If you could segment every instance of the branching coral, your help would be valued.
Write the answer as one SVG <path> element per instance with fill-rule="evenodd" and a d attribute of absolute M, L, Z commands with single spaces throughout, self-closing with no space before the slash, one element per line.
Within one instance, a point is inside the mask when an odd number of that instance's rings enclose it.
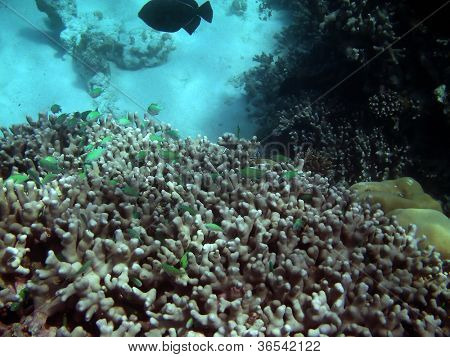
<path fill-rule="evenodd" d="M 38 179 L 20 185 L 4 175 L 0 182 L 0 241 L 2 254 L 0 258 L 0 330 L 2 335 L 71 336 L 190 336 L 194 335 L 239 336 L 396 335 L 448 335 L 448 279 L 444 263 L 432 248 L 419 249 L 414 230 L 405 230 L 374 207 L 351 202 L 350 193 L 345 188 L 332 186 L 324 177 L 301 173 L 303 161 L 263 165 L 257 155 L 258 143 L 226 135 L 216 145 L 204 139 L 175 140 L 168 133 L 169 127 L 130 115 L 128 127 L 120 126 L 112 117 L 102 118 L 81 130 L 78 123 L 68 139 L 51 124 L 54 118 L 40 115 L 39 121 L 14 128 L 16 134 L 0 139 L 0 151 L 7 159 L 1 172 L 36 169 Z M 59 171 L 57 178 L 44 184 L 42 178 L 52 162 L 47 156 L 57 159 Z M 52 138 L 56 145 L 41 143 L 42 138 Z"/>
<path fill-rule="evenodd" d="M 325 172 L 327 176 L 336 180 L 345 180 L 352 182 L 369 179 L 374 177 L 383 178 L 394 177 L 401 174 L 409 164 L 408 148 L 399 134 L 394 140 L 385 134 L 382 128 L 373 128 L 369 134 L 364 128 L 358 126 L 359 116 L 347 117 L 347 113 L 338 106 L 329 104 L 326 101 L 312 104 L 310 100 L 306 98 L 294 107 L 285 110 L 279 113 L 279 124 L 274 130 L 275 137 L 286 138 L 289 132 L 290 140 L 296 144 L 296 154 L 302 156 L 308 164 L 307 166 L 315 173 Z M 311 165 L 315 160 L 307 153 L 312 151 L 321 153 L 323 165 Z"/>
<path fill-rule="evenodd" d="M 380 125 L 389 126 L 396 130 L 400 130 L 400 121 L 403 120 L 403 125 L 405 122 L 410 125 L 412 120 L 417 120 L 420 116 L 421 108 L 420 101 L 403 97 L 403 96 L 396 92 L 391 90 L 384 90 L 379 93 L 372 95 L 368 100 L 369 109 L 371 113 L 380 124 Z"/>
<path fill-rule="evenodd" d="M 277 140 L 273 135 L 285 131 L 282 140 L 303 139 L 305 124 L 316 125 L 321 106 L 333 113 L 327 125 L 331 135 L 326 152 L 335 160 L 343 164 L 342 171 L 351 173 L 348 180 L 392 178 L 406 174 L 415 176 L 437 196 L 449 195 L 448 160 L 449 143 L 446 139 L 450 130 L 445 95 L 449 80 L 448 44 L 449 40 L 445 0 L 432 2 L 414 1 L 399 1 L 307 0 L 260 0 L 263 9 L 286 9 L 290 11 L 290 22 L 277 37 L 278 47 L 272 52 L 255 56 L 256 66 L 243 75 L 251 113 L 262 127 L 259 133 L 261 137 Z M 343 135 L 341 128 L 348 129 L 368 150 L 370 155 L 351 159 L 348 167 L 341 161 L 340 146 L 335 147 L 333 140 Z M 341 105 L 339 124 L 334 125 L 334 111 L 326 101 L 330 99 Z M 294 113 L 299 106 L 305 111 L 301 126 L 296 127 L 293 118 L 302 116 Z M 316 108 L 304 108 L 312 90 L 315 94 L 312 99 Z M 312 149 L 323 152 L 323 143 L 318 139 Z M 433 21 L 420 22 L 433 12 Z M 353 161 L 363 168 L 353 168 Z M 403 172 L 412 163 L 410 170 Z M 361 145 L 355 150 L 360 153 Z M 357 127 L 360 131 L 352 132 Z"/>

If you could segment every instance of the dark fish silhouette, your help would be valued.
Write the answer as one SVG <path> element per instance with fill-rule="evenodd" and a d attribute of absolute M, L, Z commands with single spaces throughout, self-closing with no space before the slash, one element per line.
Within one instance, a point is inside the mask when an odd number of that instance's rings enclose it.
<path fill-rule="evenodd" d="M 177 32 L 182 28 L 191 35 L 199 25 L 202 18 L 211 24 L 213 17 L 213 11 L 209 1 L 205 2 L 200 8 L 195 0 L 151 0 L 141 9 L 138 15 L 147 25 L 156 30 L 166 32 Z"/>

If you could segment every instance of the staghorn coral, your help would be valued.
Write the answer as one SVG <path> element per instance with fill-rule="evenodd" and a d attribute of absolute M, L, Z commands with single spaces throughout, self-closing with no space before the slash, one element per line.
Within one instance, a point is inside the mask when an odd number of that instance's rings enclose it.
<path fill-rule="evenodd" d="M 318 173 L 326 172 L 327 176 L 336 181 L 343 180 L 354 182 L 365 180 L 375 177 L 384 179 L 400 175 L 411 162 L 408 158 L 409 148 L 404 143 L 402 138 L 398 135 L 394 140 L 380 128 L 373 128 L 369 133 L 365 128 L 358 125 L 360 119 L 357 114 L 350 116 L 338 106 L 331 105 L 326 102 L 315 103 L 306 98 L 293 106 L 279 113 L 279 122 L 273 133 L 275 137 L 286 138 L 288 132 L 290 141 L 295 144 L 296 155 L 300 155 L 307 161 L 312 159 L 308 157 L 308 151 L 312 150 L 320 153 L 324 157 L 322 166 L 307 164 L 308 168 Z"/>
<path fill-rule="evenodd" d="M 398 130 L 399 126 L 400 115 L 403 109 L 401 101 L 399 97 L 395 92 L 391 91 L 387 91 L 374 95 L 369 98 L 369 109 L 378 120 L 383 121 L 390 121 L 394 128 Z"/>
<path fill-rule="evenodd" d="M 368 100 L 368 104 L 369 110 L 374 117 L 381 123 L 392 127 L 396 130 L 400 130 L 400 122 L 402 119 L 404 123 L 406 121 L 417 120 L 420 116 L 421 109 L 419 100 L 409 99 L 404 97 L 395 91 L 389 90 L 383 90 L 378 93 L 371 96 Z"/>
<path fill-rule="evenodd" d="M 5 335 L 61 336 L 288 336 L 349 335 L 353 336 L 448 335 L 448 278 L 445 264 L 433 248 L 419 249 L 414 229 L 405 230 L 375 207 L 351 202 L 350 192 L 343 187 L 333 186 L 322 176 L 301 173 L 303 162 L 275 163 L 269 168 L 258 163 L 258 143 L 224 135 L 216 145 L 203 138 L 176 140 L 165 134 L 170 127 L 129 114 L 130 127 L 119 126 L 112 117 L 102 117 L 81 130 L 82 122 L 78 123 L 70 136 L 52 123 L 54 118 L 41 114 L 36 122 L 14 128 L 15 134 L 0 139 L 0 151 L 7 159 L 1 172 L 19 172 L 32 167 L 42 179 L 46 172 L 37 158 L 50 156 L 57 158 L 61 169 L 58 178 L 44 184 L 39 180 L 19 184 L 0 178 L 0 241 L 2 253 L 0 275 L 0 334 Z M 247 178 L 245 167 L 251 167 L 261 173 L 258 179 Z M 287 179 L 282 174 L 296 170 L 298 174 Z M 85 148 L 86 141 L 97 148 Z"/>
<path fill-rule="evenodd" d="M 313 172 L 325 177 L 331 177 L 333 174 L 333 164 L 332 160 L 327 153 L 308 148 L 305 152 L 300 152 L 298 155 L 303 158 L 304 162 L 304 170 Z"/>
<path fill-rule="evenodd" d="M 338 49 L 345 52 L 345 56 L 348 60 L 362 63 L 366 61 L 378 52 L 382 51 L 397 39 L 397 35 L 393 25 L 395 14 L 394 10 L 388 2 L 382 6 L 366 0 L 359 1 L 339 0 L 334 1 L 321 1 L 320 4 L 323 17 L 319 25 L 320 30 L 324 36 L 342 40 L 343 46 Z M 405 56 L 402 49 L 389 48 L 389 59 L 395 64 L 399 64 L 399 57 Z"/>

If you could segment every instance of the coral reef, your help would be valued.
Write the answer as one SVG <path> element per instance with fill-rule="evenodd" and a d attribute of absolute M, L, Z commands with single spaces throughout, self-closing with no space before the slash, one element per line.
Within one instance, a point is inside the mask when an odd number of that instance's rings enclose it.
<path fill-rule="evenodd" d="M 387 180 L 380 182 L 362 182 L 355 184 L 350 187 L 354 194 L 355 199 L 360 202 L 369 202 L 372 204 L 379 204 L 385 213 L 390 217 L 395 217 L 401 225 L 405 228 L 412 224 L 417 225 L 417 235 L 428 237 L 422 242 L 422 246 L 432 243 L 445 259 L 449 259 L 450 255 L 449 249 L 450 245 L 450 220 L 442 212 L 441 204 L 428 194 L 424 192 L 422 186 L 415 180 L 409 177 L 403 177 L 393 180 Z"/>
<path fill-rule="evenodd" d="M 373 128 L 370 133 L 365 128 L 358 125 L 360 119 L 358 114 L 350 116 L 342 107 L 325 102 L 314 103 L 306 96 L 302 101 L 288 109 L 282 111 L 277 114 L 279 121 L 277 126 L 273 129 L 272 134 L 267 141 L 275 140 L 283 142 L 288 141 L 294 144 L 294 155 L 300 155 L 305 161 L 306 167 L 316 173 L 321 173 L 335 181 L 345 180 L 353 182 L 375 178 L 382 179 L 399 176 L 411 162 L 408 157 L 409 149 L 400 135 L 393 138 L 385 135 L 382 128 Z M 310 155 L 311 151 L 321 153 L 320 165 L 309 165 L 314 158 Z"/>
<path fill-rule="evenodd" d="M 394 11 L 388 2 L 383 6 L 379 6 L 374 2 L 370 2 L 366 0 L 359 1 L 339 0 L 334 1 L 321 1 L 319 5 L 320 11 L 323 16 L 319 24 L 319 28 L 323 36 L 335 40 L 340 40 L 341 44 L 336 50 L 341 51 L 340 55 L 348 59 L 349 61 L 363 63 L 379 52 L 387 48 L 389 53 L 389 60 L 396 64 L 399 64 L 399 57 L 402 57 L 404 50 L 397 48 L 391 48 L 390 45 L 397 39 L 397 35 L 394 29 L 393 21 Z"/>
<path fill-rule="evenodd" d="M 8 336 L 253 336 L 449 336 L 448 303 L 448 267 L 433 247 L 419 248 L 420 239 L 413 228 L 404 229 L 375 206 L 352 202 L 350 191 L 343 187 L 331 185 L 325 177 L 302 172 L 304 161 L 272 162 L 258 157 L 259 143 L 254 139 L 247 141 L 226 133 L 216 145 L 202 138 L 180 140 L 175 138 L 170 127 L 131 114 L 126 121 L 93 112 L 62 116 L 40 114 L 37 121 L 28 118 L 29 125 L 13 126 L 0 140 L 1 173 L 0 188 L 0 334 Z"/>
<path fill-rule="evenodd" d="M 417 181 L 410 177 L 404 177 L 393 180 L 387 180 L 380 182 L 361 182 L 353 185 L 349 188 L 354 191 L 357 199 L 363 201 L 367 199 L 373 204 L 376 203 L 380 204 L 383 210 L 387 213 L 397 209 L 412 208 L 432 209 L 437 211 L 442 212 L 441 204 L 428 194 L 424 192 L 422 187 Z"/>
<path fill-rule="evenodd" d="M 341 141 L 336 141 L 342 134 L 339 128 L 358 128 L 359 132 L 351 130 L 347 137 L 357 137 L 367 146 L 376 145 L 376 140 L 380 140 L 381 149 L 371 148 L 367 157 L 340 162 L 339 169 L 350 174 L 343 177 L 351 183 L 366 180 L 378 180 L 408 175 L 417 178 L 431 194 L 448 198 L 450 190 L 448 169 L 450 145 L 447 139 L 450 131 L 447 91 L 449 84 L 449 53 L 448 7 L 435 11 L 447 3 L 443 0 L 433 2 L 413 1 L 296 0 L 260 0 L 260 7 L 266 12 L 275 9 L 290 10 L 291 22 L 277 37 L 279 47 L 271 53 L 265 53 L 255 56 L 255 67 L 243 74 L 244 88 L 248 96 L 249 110 L 261 126 L 260 136 L 272 140 L 285 141 L 315 135 L 302 128 L 306 122 L 316 127 L 317 118 L 323 116 L 323 109 L 330 114 L 321 132 L 333 135 L 323 135 L 309 146 L 317 152 L 340 153 Z M 376 162 L 377 169 L 364 169 Z M 362 160 L 360 169 L 352 164 Z M 339 124 L 333 125 L 336 114 L 339 118 Z M 433 12 L 433 18 L 420 22 Z M 374 153 L 384 153 L 383 157 L 378 159 Z M 338 155 L 331 155 L 332 160 L 340 160 Z M 336 111 L 334 102 L 342 107 Z M 315 105 L 308 108 L 308 100 Z"/>
<path fill-rule="evenodd" d="M 425 240 L 421 242 L 422 246 L 427 245 L 431 245 L 435 246 L 437 251 L 439 251 L 444 259 L 450 259 L 450 219 L 440 212 L 433 209 L 427 209 L 423 208 L 419 209 L 413 208 L 406 208 L 404 209 L 397 209 L 388 213 L 388 216 L 395 216 L 395 218 L 402 226 L 407 227 L 412 224 L 417 225 L 417 234 L 426 236 Z"/>
<path fill-rule="evenodd" d="M 175 48 L 170 34 L 161 34 L 146 27 L 141 29 L 127 29 L 119 22 L 105 17 L 99 11 L 83 14 L 78 13 L 75 0 L 61 2 L 52 0 L 35 0 L 39 10 L 47 14 L 51 25 L 59 34 L 63 46 L 74 58 L 79 73 L 89 85 L 89 91 L 93 88 L 91 83 L 94 77 L 102 76 L 106 77 L 104 83 L 101 84 L 103 89 L 108 88 L 110 72 L 110 61 L 122 68 L 134 70 L 146 67 L 156 66 L 166 62 L 169 54 Z"/>
<path fill-rule="evenodd" d="M 403 97 L 398 93 L 391 90 L 382 91 L 369 97 L 368 102 L 369 110 L 379 122 L 382 125 L 391 127 L 395 130 L 400 130 L 400 122 L 406 122 L 419 119 L 421 110 L 420 101 Z"/>
<path fill-rule="evenodd" d="M 50 27 L 56 31 L 62 31 L 66 27 L 66 23 L 68 23 L 72 18 L 77 16 L 77 8 L 76 1 L 74 0 L 61 1 L 57 0 L 36 0 L 36 5 L 38 9 L 42 12 L 46 13 L 48 17 Z"/>
<path fill-rule="evenodd" d="M 247 0 L 233 0 L 230 5 L 229 9 L 229 13 L 232 14 L 239 16 L 243 16 L 247 10 L 248 4 L 247 5 Z"/>

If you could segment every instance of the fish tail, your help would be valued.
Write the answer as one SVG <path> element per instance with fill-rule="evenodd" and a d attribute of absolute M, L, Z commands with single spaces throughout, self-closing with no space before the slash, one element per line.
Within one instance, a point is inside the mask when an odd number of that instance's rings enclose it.
<path fill-rule="evenodd" d="M 213 18 L 213 10 L 209 1 L 207 1 L 198 8 L 198 15 L 208 22 L 211 23 Z"/>

